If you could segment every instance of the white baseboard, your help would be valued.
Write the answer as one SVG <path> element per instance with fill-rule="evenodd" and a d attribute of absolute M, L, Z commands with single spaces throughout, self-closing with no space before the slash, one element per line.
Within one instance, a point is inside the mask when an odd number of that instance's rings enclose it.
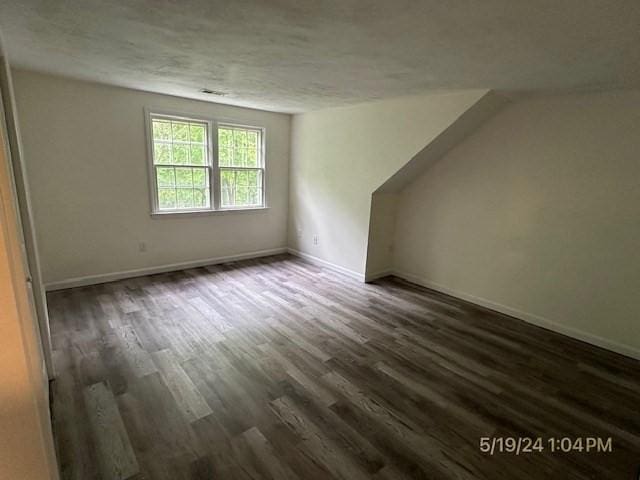
<path fill-rule="evenodd" d="M 393 275 L 418 285 L 444 293 L 453 297 L 459 298 L 474 304 L 482 306 L 544 328 L 626 356 L 640 360 L 640 350 L 634 347 L 617 342 L 573 328 L 534 314 L 526 312 L 479 297 L 454 290 L 421 277 L 403 272 L 397 271 L 392 271 Z"/>
<path fill-rule="evenodd" d="M 340 266 L 327 261 L 306 253 L 290 248 L 286 250 L 291 254 L 297 256 L 317 265 L 325 267 L 344 274 L 362 282 L 366 281 L 365 280 L 365 276 L 362 274 L 357 272 Z"/>
<path fill-rule="evenodd" d="M 187 269 L 236 261 L 280 254 L 288 252 L 286 247 L 249 252 L 241 254 L 190 261 L 123 271 L 72 278 L 48 283 L 45 284 L 46 291 L 51 291 L 103 283 L 141 276 Z"/>
<path fill-rule="evenodd" d="M 640 360 L 640 350 L 634 347 L 617 342 L 570 327 L 534 314 L 526 312 L 479 297 L 455 290 L 415 275 L 395 270 L 386 270 L 365 275 L 340 266 L 306 253 L 290 248 L 281 247 L 273 249 L 249 252 L 241 254 L 212 258 L 123 271 L 72 278 L 44 284 L 46 291 L 51 291 L 103 283 L 141 276 L 199 267 L 280 254 L 287 252 L 313 263 L 333 270 L 346 275 L 359 281 L 368 282 L 389 275 L 394 275 L 405 280 L 499 312 L 547 329 L 591 344 L 632 358 Z"/>
<path fill-rule="evenodd" d="M 387 270 L 383 270 L 376 272 L 366 274 L 365 278 L 365 282 L 371 282 L 377 279 L 385 277 L 394 274 L 394 271 L 390 269 L 385 269 Z"/>

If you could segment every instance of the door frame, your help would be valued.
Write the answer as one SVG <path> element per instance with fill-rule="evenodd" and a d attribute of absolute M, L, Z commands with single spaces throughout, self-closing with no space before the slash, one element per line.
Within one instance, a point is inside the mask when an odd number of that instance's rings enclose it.
<path fill-rule="evenodd" d="M 30 287 L 34 307 L 39 329 L 41 346 L 47 374 L 50 380 L 54 378 L 55 373 L 53 361 L 50 328 L 45 291 L 42 278 L 38 248 L 30 198 L 26 166 L 24 161 L 12 80 L 9 62 L 1 38 L 0 39 L 0 123 L 7 145 L 10 166 L 12 171 L 15 194 L 19 216 L 18 220 L 22 235 L 25 253 L 27 281 Z"/>

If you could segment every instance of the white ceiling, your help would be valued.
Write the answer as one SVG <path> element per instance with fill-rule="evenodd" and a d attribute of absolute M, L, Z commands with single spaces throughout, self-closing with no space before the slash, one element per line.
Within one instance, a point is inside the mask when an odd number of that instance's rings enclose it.
<path fill-rule="evenodd" d="M 19 67 L 145 90 L 284 112 L 297 112 L 382 98 L 439 90 L 474 88 L 517 90 L 629 87 L 640 85 L 640 0 L 226 0 L 0 0 L 0 24 L 12 62 Z M 204 96 L 198 92 L 201 87 L 228 92 L 226 97 Z"/>

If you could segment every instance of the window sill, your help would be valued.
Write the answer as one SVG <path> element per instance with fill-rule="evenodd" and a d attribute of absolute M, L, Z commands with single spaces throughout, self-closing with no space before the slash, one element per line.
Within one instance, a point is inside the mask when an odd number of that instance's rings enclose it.
<path fill-rule="evenodd" d="M 253 207 L 251 208 L 234 208 L 230 209 L 208 210 L 181 211 L 153 212 L 150 214 L 152 218 L 181 218 L 217 215 L 248 213 L 254 212 L 255 213 L 266 212 L 270 207 Z"/>

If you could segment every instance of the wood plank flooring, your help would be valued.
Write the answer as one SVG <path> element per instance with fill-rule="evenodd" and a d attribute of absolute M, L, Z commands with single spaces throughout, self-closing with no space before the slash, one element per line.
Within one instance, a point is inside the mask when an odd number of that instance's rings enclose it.
<path fill-rule="evenodd" d="M 285 255 L 49 293 L 49 302 L 57 376 L 53 390 L 54 429 L 63 479 L 93 480 L 192 479 L 345 479 L 632 479 L 640 464 L 640 363 L 449 297 L 389 277 L 369 285 Z M 480 452 L 480 437 L 543 437 L 545 451 L 524 454 Z M 550 452 L 549 438 L 611 437 L 612 452 Z"/>

